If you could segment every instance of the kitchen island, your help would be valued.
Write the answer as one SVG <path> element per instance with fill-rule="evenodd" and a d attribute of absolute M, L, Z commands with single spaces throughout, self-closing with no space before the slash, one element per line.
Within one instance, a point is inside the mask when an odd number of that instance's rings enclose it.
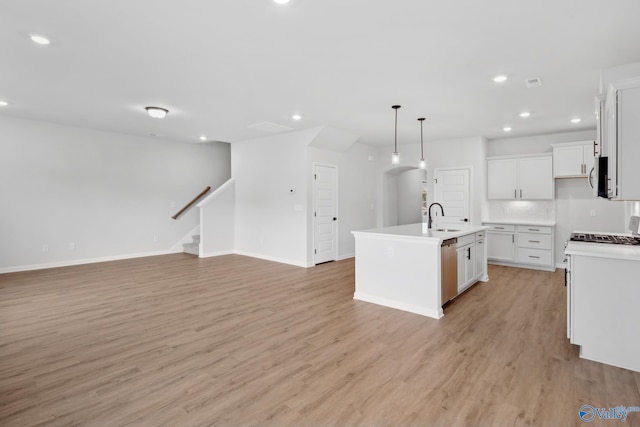
<path fill-rule="evenodd" d="M 458 291 L 461 292 L 479 280 L 488 281 L 486 262 L 486 242 L 483 231 L 489 227 L 483 226 L 460 226 L 458 230 L 438 231 L 438 229 L 428 230 L 426 224 L 417 223 L 405 225 L 379 228 L 352 232 L 356 242 L 356 279 L 354 299 L 373 303 L 406 311 L 438 319 L 443 316 L 442 302 L 442 263 L 441 248 L 443 241 L 454 238 L 458 239 L 457 273 Z"/>

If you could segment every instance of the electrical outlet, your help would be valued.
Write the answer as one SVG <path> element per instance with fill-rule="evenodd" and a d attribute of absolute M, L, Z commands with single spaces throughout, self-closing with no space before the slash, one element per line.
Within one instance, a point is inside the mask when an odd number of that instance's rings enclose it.
<path fill-rule="evenodd" d="M 392 247 L 388 247 L 387 254 L 388 252 L 388 257 L 393 257 L 394 255 L 394 248 Z"/>
<path fill-rule="evenodd" d="M 153 236 L 153 242 L 158 242 L 159 239 L 158 236 Z"/>
<path fill-rule="evenodd" d="M 42 247 L 42 251 L 44 252 L 48 252 L 49 250 L 49 245 L 47 244 L 43 244 Z"/>
<path fill-rule="evenodd" d="M 591 217 L 595 217 L 596 215 L 596 209 L 591 209 L 590 211 L 590 215 Z"/>
<path fill-rule="evenodd" d="M 74 242 L 69 242 L 68 247 L 69 250 L 74 250 L 76 246 Z"/>

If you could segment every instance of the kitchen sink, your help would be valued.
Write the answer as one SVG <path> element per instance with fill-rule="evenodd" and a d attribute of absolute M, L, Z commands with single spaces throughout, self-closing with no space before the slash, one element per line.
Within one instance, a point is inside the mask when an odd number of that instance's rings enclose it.
<path fill-rule="evenodd" d="M 457 232 L 461 230 L 455 229 L 439 228 L 440 229 L 435 229 L 435 231 L 442 232 Z"/>

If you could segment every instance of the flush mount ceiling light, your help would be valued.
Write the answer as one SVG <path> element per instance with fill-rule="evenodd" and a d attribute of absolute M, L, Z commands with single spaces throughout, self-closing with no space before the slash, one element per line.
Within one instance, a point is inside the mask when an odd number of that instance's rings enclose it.
<path fill-rule="evenodd" d="M 513 129 L 511 127 L 507 126 L 506 125 L 503 129 L 504 132 L 509 132 Z"/>
<path fill-rule="evenodd" d="M 275 3 L 280 4 L 286 4 L 290 2 L 290 0 L 273 0 Z"/>
<path fill-rule="evenodd" d="M 35 43 L 39 45 L 48 45 L 50 44 L 50 40 L 47 38 L 41 35 L 35 34 L 31 34 L 30 37 L 31 40 Z"/>
<path fill-rule="evenodd" d="M 1 107 L 5 107 L 9 105 L 7 101 L 0 100 L 0 105 Z"/>
<path fill-rule="evenodd" d="M 526 118 L 530 117 L 531 113 L 527 111 L 524 111 L 519 114 L 519 116 L 522 118 Z"/>
<path fill-rule="evenodd" d="M 502 83 L 506 81 L 508 79 L 506 75 L 498 75 L 494 76 L 493 79 L 492 79 L 494 83 Z"/>
<path fill-rule="evenodd" d="M 149 107 L 145 107 L 145 109 L 151 118 L 163 118 L 167 115 L 169 111 L 167 109 L 159 107 L 147 106 Z"/>
<path fill-rule="evenodd" d="M 398 109 L 402 107 L 399 105 L 395 105 L 391 107 L 395 110 L 395 126 L 394 147 L 394 151 L 392 154 L 392 165 L 396 165 L 400 163 L 399 154 L 397 148 L 397 117 Z"/>
<path fill-rule="evenodd" d="M 293 114 L 295 115 L 292 115 L 292 119 L 296 121 L 298 121 L 302 119 L 301 115 L 297 114 Z"/>
<path fill-rule="evenodd" d="M 199 138 L 200 141 L 206 141 L 207 139 L 206 135 L 201 135 Z"/>
<path fill-rule="evenodd" d="M 420 137 L 421 145 L 421 156 L 419 164 L 419 168 L 422 169 L 426 169 L 426 163 L 424 157 L 423 135 L 423 123 L 425 119 L 426 118 L 418 118 L 419 123 L 420 121 L 421 139 Z"/>
<path fill-rule="evenodd" d="M 573 118 L 572 120 L 571 118 L 571 123 L 575 123 L 573 124 L 579 123 L 581 122 L 581 118 Z"/>

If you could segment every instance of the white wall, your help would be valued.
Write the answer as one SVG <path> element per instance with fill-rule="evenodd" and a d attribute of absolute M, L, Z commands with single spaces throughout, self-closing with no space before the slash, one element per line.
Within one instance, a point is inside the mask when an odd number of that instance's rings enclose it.
<path fill-rule="evenodd" d="M 557 264 L 562 263 L 564 256 L 564 244 L 572 231 L 622 232 L 626 230 L 624 203 L 595 198 L 585 178 L 555 179 L 555 200 L 548 202 L 518 202 L 488 201 L 488 220 L 513 219 L 517 220 L 542 219 L 555 219 L 556 225 L 555 251 Z M 488 141 L 488 156 L 516 155 L 552 152 L 551 143 L 557 143 L 590 140 L 595 139 L 596 130 L 585 131 L 495 140 Z"/>
<path fill-rule="evenodd" d="M 3 148 L 0 157 L 0 191 L 3 207 L 0 211 L 0 271 L 11 271 L 84 262 L 88 260 L 111 259 L 166 252 L 199 223 L 197 208 L 175 221 L 170 217 L 208 185 L 215 188 L 230 177 L 229 144 L 180 144 L 153 138 L 142 138 L 33 121 L 0 117 L 0 139 Z M 43 252 L 43 245 L 48 245 L 48 252 Z"/>
<path fill-rule="evenodd" d="M 470 182 L 471 202 L 470 223 L 475 224 L 480 224 L 482 220 L 482 211 L 486 194 L 486 160 L 487 144 L 485 139 L 481 137 L 467 138 L 429 142 L 424 145 L 425 158 L 427 165 L 426 177 L 427 199 L 428 205 L 434 202 L 433 170 L 437 168 L 471 168 Z M 381 213 L 389 211 L 390 200 L 385 200 L 385 194 L 388 189 L 383 182 L 383 178 L 392 168 L 418 167 L 420 155 L 420 143 L 399 146 L 401 164 L 395 167 L 390 164 L 390 150 L 386 147 L 378 150 L 379 178 L 377 182 L 378 188 L 378 197 Z M 378 225 L 387 224 L 382 214 L 378 218 Z"/>
<path fill-rule="evenodd" d="M 235 180 L 232 178 L 221 186 L 197 204 L 200 214 L 200 257 L 207 257 L 233 253 L 235 249 Z"/>
<path fill-rule="evenodd" d="M 398 225 L 417 223 L 422 222 L 422 193 L 422 183 L 424 176 L 424 171 L 420 169 L 411 169 L 402 173 L 397 176 L 398 212 Z"/>
<path fill-rule="evenodd" d="M 305 131 L 292 132 L 231 143 L 232 175 L 235 180 L 236 195 L 235 218 L 235 249 L 237 253 L 301 266 L 308 266 L 307 248 L 308 178 L 307 145 L 318 132 L 317 128 Z"/>
<path fill-rule="evenodd" d="M 359 230 L 374 228 L 376 224 L 376 202 L 375 181 L 377 168 L 373 158 L 377 150 L 367 145 L 355 142 L 346 151 L 337 151 L 312 147 L 308 148 L 308 158 L 309 166 L 308 175 L 310 184 L 309 191 L 309 206 L 312 206 L 312 190 L 310 177 L 312 176 L 314 163 L 334 165 L 338 167 L 338 259 L 344 259 L 355 255 L 355 240 L 351 232 Z M 309 264 L 313 264 L 313 219 L 311 211 L 309 217 L 309 235 L 308 260 Z M 371 155 L 373 160 L 368 160 Z"/>

